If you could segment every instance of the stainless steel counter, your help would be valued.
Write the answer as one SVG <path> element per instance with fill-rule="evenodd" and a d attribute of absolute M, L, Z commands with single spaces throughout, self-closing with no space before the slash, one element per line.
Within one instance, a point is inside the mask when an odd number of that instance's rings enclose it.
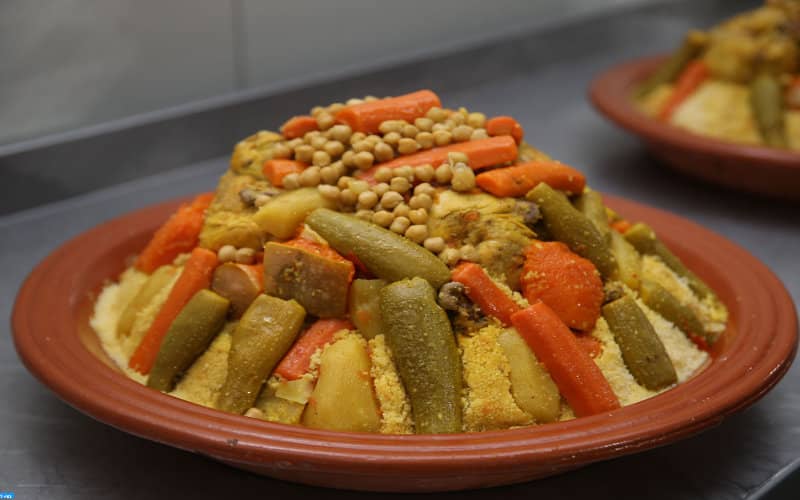
<path fill-rule="evenodd" d="M 753 2 L 682 2 L 615 12 L 500 40 L 463 52 L 371 73 L 291 89 L 267 90 L 216 103 L 198 111 L 64 138 L 57 144 L 0 153 L 0 178 L 4 197 L 16 208 L 45 200 L 49 203 L 21 211 L 0 210 L 0 270 L 0 314 L 8 319 L 19 284 L 36 263 L 65 240 L 107 219 L 155 202 L 212 188 L 227 165 L 224 155 L 234 138 L 254 129 L 273 127 L 284 117 L 317 103 L 366 94 L 387 95 L 427 86 L 438 91 L 444 102 L 494 114 L 512 114 L 520 120 L 531 143 L 586 172 L 592 187 L 663 208 L 704 225 L 750 250 L 781 277 L 797 302 L 800 297 L 800 218 L 797 205 L 768 200 L 699 184 L 656 163 L 637 141 L 595 115 L 584 94 L 591 77 L 615 62 L 671 48 L 687 27 L 707 25 Z M 107 498 L 225 498 L 240 495 L 326 498 L 369 495 L 304 487 L 250 475 L 192 454 L 130 436 L 84 416 L 56 398 L 26 371 L 14 353 L 7 320 L 0 342 L 0 491 L 14 491 L 19 499 Z M 800 368 L 795 364 L 782 382 L 758 403 L 700 435 L 666 447 L 594 465 L 564 475 L 519 485 L 457 494 L 462 498 L 665 498 L 771 498 L 786 494 L 789 474 L 779 472 L 800 457 Z M 75 171 L 88 182 L 74 182 Z M 161 157 L 163 173 L 154 176 Z M 109 151 L 109 143 L 122 148 Z"/>

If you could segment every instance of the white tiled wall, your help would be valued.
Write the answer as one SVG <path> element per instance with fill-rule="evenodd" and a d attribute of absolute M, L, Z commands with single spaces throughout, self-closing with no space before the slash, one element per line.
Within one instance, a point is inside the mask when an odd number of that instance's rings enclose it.
<path fill-rule="evenodd" d="M 373 66 L 408 59 L 429 49 L 442 50 L 579 13 L 642 0 L 423 0 L 381 1 L 357 0 L 315 1 L 211 0 L 1 0 L 0 5 L 0 145 L 60 131 L 91 125 L 235 91 L 369 64 Z"/>

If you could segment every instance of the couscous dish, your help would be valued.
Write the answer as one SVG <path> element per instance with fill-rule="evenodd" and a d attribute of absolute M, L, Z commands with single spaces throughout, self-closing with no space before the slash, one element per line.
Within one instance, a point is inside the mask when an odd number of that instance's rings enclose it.
<path fill-rule="evenodd" d="M 760 8 L 736 16 L 707 31 L 694 30 L 687 34 L 681 46 L 639 89 L 637 99 L 642 110 L 655 118 L 692 132 L 722 140 L 752 145 L 760 145 L 800 151 L 800 2 L 793 0 L 770 0 Z"/>
<path fill-rule="evenodd" d="M 182 206 L 159 228 L 128 269 L 99 295 L 91 322 L 109 355 L 129 377 L 155 390 L 201 405 L 262 420 L 324 429 L 395 434 L 473 432 L 535 425 L 603 413 L 647 399 L 688 379 L 708 361 L 707 350 L 725 328 L 728 313 L 715 294 L 660 241 L 651 228 L 606 208 L 599 194 L 587 187 L 584 175 L 527 144 L 520 124 L 512 118 L 443 107 L 437 94 L 424 90 L 397 97 L 356 99 L 312 109 L 310 114 L 290 118 L 278 132 L 261 131 L 239 142 L 214 194 L 203 194 Z"/>

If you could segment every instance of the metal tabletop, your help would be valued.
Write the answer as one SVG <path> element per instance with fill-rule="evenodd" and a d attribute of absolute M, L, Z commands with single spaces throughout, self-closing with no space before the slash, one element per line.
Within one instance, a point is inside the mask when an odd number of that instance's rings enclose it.
<path fill-rule="evenodd" d="M 9 319 L 16 291 L 34 265 L 66 240 L 108 219 L 155 202 L 212 188 L 227 165 L 226 153 L 236 138 L 258 128 L 274 128 L 284 117 L 317 104 L 365 94 L 390 95 L 425 87 L 437 90 L 444 103 L 495 114 L 512 114 L 524 125 L 527 139 L 553 156 L 585 171 L 593 188 L 663 208 L 704 225 L 743 246 L 768 265 L 784 282 L 797 302 L 800 297 L 800 218 L 797 204 L 769 200 L 698 183 L 655 162 L 636 139 L 608 124 L 592 110 L 584 94 L 592 77 L 616 62 L 670 49 L 689 27 L 706 26 L 754 2 L 671 2 L 608 13 L 495 40 L 461 51 L 325 82 L 308 82 L 294 88 L 266 89 L 202 105 L 202 109 L 181 110 L 11 150 L 0 150 L 0 178 L 3 189 L 0 214 L 0 315 Z M 26 371 L 14 352 L 7 320 L 0 338 L 0 491 L 13 491 L 19 499 L 107 498 L 225 498 L 243 494 L 268 496 L 272 498 L 371 496 L 367 494 L 313 488 L 259 477 L 220 464 L 200 456 L 134 437 L 88 418 L 59 400 Z M 780 384 L 760 401 L 702 434 L 665 447 L 593 465 L 563 475 L 507 487 L 458 493 L 459 498 L 651 498 L 776 498 L 797 493 L 796 470 L 800 456 L 800 368 L 795 364 Z M 127 170 L 108 163 L 109 145 L 115 145 L 114 156 Z"/>

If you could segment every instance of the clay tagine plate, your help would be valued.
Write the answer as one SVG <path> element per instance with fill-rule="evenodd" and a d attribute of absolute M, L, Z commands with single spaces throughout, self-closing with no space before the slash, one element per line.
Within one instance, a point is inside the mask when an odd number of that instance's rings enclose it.
<path fill-rule="evenodd" d="M 291 481 L 337 488 L 388 491 L 433 491 L 478 488 L 526 481 L 568 471 L 591 463 L 671 443 L 719 423 L 723 418 L 754 403 L 778 382 L 790 366 L 797 348 L 797 319 L 794 306 L 782 283 L 751 254 L 720 236 L 680 217 L 623 199 L 607 197 L 608 204 L 629 219 L 647 221 L 683 261 L 714 288 L 730 310 L 730 323 L 705 370 L 681 385 L 651 399 L 601 415 L 521 429 L 470 434 L 403 436 L 333 432 L 266 422 L 209 409 L 153 391 L 125 377 L 104 354 L 88 322 L 95 298 L 105 282 L 116 278 L 130 258 L 142 248 L 154 230 L 175 210 L 180 200 L 155 205 L 100 225 L 58 248 L 34 269 L 19 292 L 13 312 L 13 334 L 17 351 L 29 370 L 66 402 L 90 416 L 126 432 L 186 450 L 190 450 L 249 471 Z"/>
<path fill-rule="evenodd" d="M 634 91 L 667 57 L 662 55 L 627 62 L 614 67 L 597 77 L 590 86 L 589 95 L 594 106 L 607 118 L 641 138 L 654 155 L 668 165 L 691 176 L 722 186 L 764 195 L 800 201 L 800 152 L 727 142 L 692 133 L 649 117 L 637 109 L 633 100 Z"/>

